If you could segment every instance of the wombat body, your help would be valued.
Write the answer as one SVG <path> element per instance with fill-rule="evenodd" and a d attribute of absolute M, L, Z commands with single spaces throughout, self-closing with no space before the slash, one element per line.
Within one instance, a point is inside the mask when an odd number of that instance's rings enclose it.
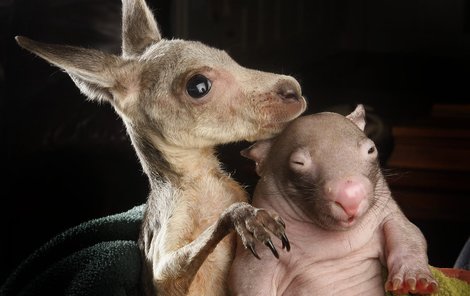
<path fill-rule="evenodd" d="M 354 112 L 345 117 L 335 113 L 322 113 L 300 117 L 294 121 L 275 139 L 258 142 L 241 153 L 256 162 L 256 170 L 260 178 L 253 197 L 253 206 L 275 211 L 284 219 L 291 248 L 291 252 L 280 252 L 280 259 L 272 258 L 266 248 L 258 247 L 261 260 L 256 259 L 240 243 L 230 276 L 230 284 L 233 295 L 384 295 L 386 290 L 402 293 L 413 291 L 419 293 L 429 293 L 437 290 L 437 284 L 429 271 L 426 249 L 426 242 L 420 230 L 407 219 L 394 201 L 378 163 L 377 150 L 373 142 L 363 133 L 366 113 L 360 104 Z M 278 242 L 276 248 L 283 248 Z"/>

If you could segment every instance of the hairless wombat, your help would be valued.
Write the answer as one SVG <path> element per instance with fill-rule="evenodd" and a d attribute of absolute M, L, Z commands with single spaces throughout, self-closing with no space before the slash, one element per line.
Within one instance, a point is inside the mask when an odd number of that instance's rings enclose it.
<path fill-rule="evenodd" d="M 438 287 L 429 270 L 425 239 L 420 230 L 405 217 L 392 197 L 377 160 L 377 150 L 373 142 L 364 134 L 365 112 L 361 104 L 352 113 L 345 117 L 339 114 L 326 112 L 301 117 L 295 120 L 275 139 L 258 142 L 241 153 L 256 162 L 256 170 L 260 178 L 254 192 L 253 206 L 275 211 L 281 215 L 286 225 L 286 233 L 290 240 L 291 251 L 284 253 L 277 259 L 268 255 L 269 249 L 259 247 L 251 251 L 263 260 L 256 260 L 240 243 L 230 276 L 231 291 L 235 295 L 384 295 L 386 290 L 398 293 L 415 292 L 424 294 L 436 291 Z M 289 247 L 276 242 L 276 248 Z M 388 272 L 388 277 L 384 279 L 384 272 Z"/>

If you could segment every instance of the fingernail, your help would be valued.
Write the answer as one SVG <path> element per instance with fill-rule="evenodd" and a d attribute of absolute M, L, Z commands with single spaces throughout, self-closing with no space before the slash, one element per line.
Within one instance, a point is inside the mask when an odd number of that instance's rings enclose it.
<path fill-rule="evenodd" d="M 410 289 L 410 290 L 415 291 L 416 289 L 416 280 L 414 279 L 407 279 L 407 283 Z"/>
<path fill-rule="evenodd" d="M 397 290 L 401 284 L 401 280 L 399 279 L 394 279 L 392 282 L 392 286 L 393 290 Z"/>

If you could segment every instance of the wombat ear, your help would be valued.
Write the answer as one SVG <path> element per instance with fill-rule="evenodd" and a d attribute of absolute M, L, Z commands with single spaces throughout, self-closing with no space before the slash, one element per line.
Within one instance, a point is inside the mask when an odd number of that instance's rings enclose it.
<path fill-rule="evenodd" d="M 358 104 L 356 108 L 353 112 L 346 116 L 346 118 L 347 118 L 357 125 L 363 132 L 366 124 L 365 119 L 365 110 L 363 105 L 362 104 Z"/>
<path fill-rule="evenodd" d="M 272 141 L 273 140 L 269 139 L 268 140 L 264 140 L 255 142 L 254 144 L 247 148 L 242 150 L 240 153 L 243 156 L 256 162 L 256 171 L 259 176 L 261 172 L 261 167 L 263 166 L 265 158 L 266 158 L 272 145 Z"/>

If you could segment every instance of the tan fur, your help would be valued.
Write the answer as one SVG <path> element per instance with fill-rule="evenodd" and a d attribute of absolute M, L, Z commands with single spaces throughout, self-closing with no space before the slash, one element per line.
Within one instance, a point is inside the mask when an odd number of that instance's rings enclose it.
<path fill-rule="evenodd" d="M 231 231 L 235 228 L 249 246 L 254 238 L 268 243 L 269 235 L 265 234 L 261 219 L 272 219 L 278 238 L 284 229 L 276 216 L 271 216 L 244 203 L 247 199 L 245 191 L 222 170 L 213 149 L 216 145 L 243 140 L 253 141 L 273 137 L 290 121 L 300 115 L 307 108 L 298 83 L 293 77 L 247 69 L 237 64 L 225 52 L 194 41 L 162 39 L 153 15 L 143 0 L 123 0 L 123 53 L 118 56 L 95 50 L 36 42 L 24 37 L 16 37 L 19 44 L 67 72 L 79 88 L 89 99 L 110 102 L 122 119 L 144 170 L 148 176 L 151 189 L 147 204 L 139 242 L 143 255 L 143 281 L 146 294 L 171 295 L 223 295 L 227 293 L 226 278 L 234 253 L 235 241 Z M 206 76 L 212 84 L 209 92 L 200 98 L 192 98 L 186 90 L 187 81 L 196 74 Z M 245 229 L 247 225 L 259 228 L 262 238 Z"/>

